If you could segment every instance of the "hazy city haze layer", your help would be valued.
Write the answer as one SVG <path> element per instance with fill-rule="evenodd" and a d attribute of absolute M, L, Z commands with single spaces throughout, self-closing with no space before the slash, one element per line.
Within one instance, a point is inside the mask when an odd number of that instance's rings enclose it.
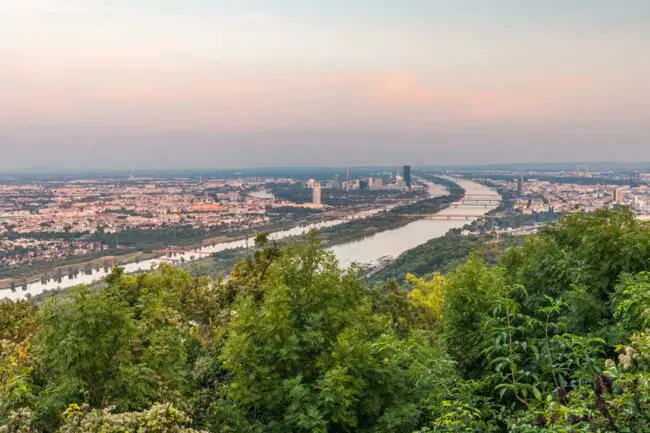
<path fill-rule="evenodd" d="M 467 164 L 524 161 L 598 160 L 627 161 L 650 160 L 650 57 L 646 53 L 650 38 L 650 2 L 645 0 L 417 1 L 198 1 L 0 0 L 0 171 L 39 166 L 105 168 L 225 167 L 280 164 L 287 165 L 389 165 L 408 160 L 423 164 Z"/>

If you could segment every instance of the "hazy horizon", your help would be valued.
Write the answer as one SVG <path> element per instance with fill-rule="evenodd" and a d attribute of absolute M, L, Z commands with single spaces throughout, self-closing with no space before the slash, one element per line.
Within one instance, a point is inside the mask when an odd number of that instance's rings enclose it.
<path fill-rule="evenodd" d="M 179 174 L 206 175 L 231 174 L 241 172 L 245 175 L 256 175 L 260 173 L 269 173 L 277 171 L 287 175 L 293 173 L 308 174 L 314 172 L 328 172 L 337 171 L 342 174 L 348 169 L 352 175 L 356 175 L 354 171 L 366 172 L 370 170 L 401 171 L 403 165 L 410 165 L 416 172 L 420 170 L 456 170 L 461 171 L 474 170 L 501 169 L 527 171 L 573 171 L 580 170 L 583 174 L 587 169 L 590 173 L 601 171 L 625 172 L 631 170 L 650 169 L 650 161 L 630 162 L 600 161 L 585 161 L 538 162 L 530 163 L 522 162 L 508 163 L 462 164 L 414 165 L 408 160 L 404 164 L 372 165 L 270 165 L 244 166 L 180 166 L 164 168 L 160 167 L 143 168 L 139 167 L 125 168 L 106 167 L 102 168 L 37 166 L 14 170 L 0 170 L 0 176 L 36 176 L 69 175 L 73 176 L 98 175 L 128 175 Z"/>
<path fill-rule="evenodd" d="M 455 165 L 650 161 L 650 56 L 644 55 L 650 42 L 650 2 L 643 0 L 553 0 L 437 1 L 427 0 L 381 1 L 250 0 L 205 2 L 97 0 L 0 0 L 0 168 L 4 172 L 46 167 L 69 170 L 116 170 L 284 166 Z"/>

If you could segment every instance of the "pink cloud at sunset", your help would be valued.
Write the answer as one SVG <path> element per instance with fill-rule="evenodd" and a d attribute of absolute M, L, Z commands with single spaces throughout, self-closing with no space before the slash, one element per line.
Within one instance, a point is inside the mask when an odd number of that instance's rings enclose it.
<path fill-rule="evenodd" d="M 437 162 L 439 154 L 458 161 L 470 154 L 485 162 L 492 156 L 484 147 L 526 157 L 526 145 L 534 140 L 540 153 L 554 158 L 571 150 L 577 154 L 612 155 L 613 149 L 650 155 L 650 130 L 650 56 L 644 55 L 650 40 L 650 1 L 565 0 L 513 1 L 327 1 L 305 0 L 178 2 L 95 0 L 0 0 L 0 168 L 38 155 L 47 161 L 65 157 L 53 149 L 65 144 L 69 154 L 93 158 L 97 148 L 88 143 L 108 143 L 124 152 L 137 147 L 170 151 L 192 139 L 197 149 L 213 149 L 245 164 L 254 149 L 278 148 L 278 160 L 304 152 L 306 162 L 311 152 L 322 152 L 337 161 L 379 155 L 401 157 L 400 147 Z"/>
<path fill-rule="evenodd" d="M 599 101 L 589 100 L 591 87 L 594 83 L 593 78 L 588 76 L 570 76 L 531 77 L 518 80 L 519 84 L 508 89 L 498 88 L 501 86 L 487 86 L 470 90 L 428 82 L 412 73 L 403 73 L 338 76 L 330 79 L 334 88 L 345 88 L 348 93 L 356 94 L 370 101 L 390 107 L 396 110 L 417 108 L 421 110 L 429 109 L 434 113 L 446 112 L 458 122 L 481 120 L 487 121 L 500 119 L 511 120 L 531 118 L 562 116 L 570 109 L 574 115 L 582 114 Z"/>
<path fill-rule="evenodd" d="M 528 78 L 507 89 L 495 85 L 469 89 L 458 88 L 422 78 L 410 72 L 336 75 L 256 74 L 212 74 L 207 71 L 155 74 L 145 70 L 112 75 L 100 83 L 86 74 L 80 77 L 61 75 L 46 84 L 27 76 L 15 79 L 22 85 L 3 91 L 3 99 L 6 103 L 0 108 L 0 121 L 6 124 L 31 119 L 41 122 L 118 122 L 122 119 L 132 119 L 135 113 L 139 123 L 173 125 L 177 127 L 201 127 L 218 131 L 283 127 L 297 124 L 308 125 L 328 125 L 362 123 L 375 119 L 405 127 L 435 127 L 442 118 L 447 126 L 461 126 L 467 123 L 556 117 L 570 112 L 574 115 L 586 115 L 600 103 L 591 96 L 594 81 L 589 77 L 558 76 Z"/>

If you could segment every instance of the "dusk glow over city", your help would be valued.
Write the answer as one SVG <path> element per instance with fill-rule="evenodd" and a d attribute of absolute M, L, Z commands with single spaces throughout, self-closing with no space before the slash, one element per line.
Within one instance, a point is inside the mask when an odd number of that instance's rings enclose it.
<path fill-rule="evenodd" d="M 444 1 L 424 0 L 386 1 L 320 1 L 304 0 L 216 1 L 0 0 L 0 170 L 35 167 L 156 168 L 215 166 L 389 164 L 400 154 L 428 164 L 593 160 L 631 161 L 650 159 L 650 57 L 646 53 L 650 37 L 650 3 L 644 0 Z"/>

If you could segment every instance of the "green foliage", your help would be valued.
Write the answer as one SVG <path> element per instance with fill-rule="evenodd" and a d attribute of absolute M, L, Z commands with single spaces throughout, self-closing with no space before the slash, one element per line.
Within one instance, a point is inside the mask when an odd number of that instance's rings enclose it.
<path fill-rule="evenodd" d="M 499 265 L 490 267 L 476 254 L 464 265 L 447 275 L 444 293 L 443 323 L 447 349 L 466 378 L 478 380 L 478 393 L 487 396 L 513 414 L 524 413 L 547 401 L 557 404 L 565 404 L 571 396 L 584 395 L 603 373 L 602 364 L 617 344 L 624 343 L 628 335 L 647 326 L 648 276 L 646 272 L 650 256 L 650 232 L 647 225 L 637 222 L 628 211 L 605 211 L 571 215 L 507 252 Z"/>
<path fill-rule="evenodd" d="M 7 340 L 16 342 L 24 340 L 35 331 L 37 322 L 36 316 L 37 308 L 23 301 L 13 303 L 9 302 L 5 303 L 0 303 L 0 340 Z"/>
<path fill-rule="evenodd" d="M 620 326 L 629 331 L 648 328 L 650 324 L 650 273 L 643 272 L 635 275 L 627 274 L 623 275 L 620 282 L 617 287 L 613 297 L 616 308 L 614 314 L 615 318 L 619 320 Z"/>
<path fill-rule="evenodd" d="M 146 432 L 157 433 L 201 433 L 195 430 L 184 427 L 190 423 L 190 418 L 170 404 L 157 404 L 142 412 L 130 412 L 114 414 L 108 409 L 100 410 L 91 410 L 88 405 L 79 406 L 75 404 L 67 408 L 64 413 L 65 423 L 58 432 L 63 433 L 114 433 L 133 432 L 142 433 Z"/>
<path fill-rule="evenodd" d="M 127 373 L 133 362 L 131 347 L 137 343 L 137 330 L 136 325 L 125 304 L 112 302 L 104 291 L 95 295 L 87 288 L 79 288 L 72 293 L 69 299 L 53 298 L 41 311 L 41 318 L 43 325 L 43 332 L 38 335 L 37 348 L 48 377 L 48 382 L 43 403 L 48 406 L 62 400 L 67 401 L 86 400 L 96 408 L 105 401 L 116 405 L 123 396 L 122 391 L 132 380 L 146 381 L 149 372 L 142 372 L 139 378 Z M 129 401 L 143 398 L 134 394 L 124 396 Z M 53 408 L 55 413 L 61 412 L 65 405 L 60 404 Z"/>
<path fill-rule="evenodd" d="M 602 373 L 593 375 L 590 382 L 579 387 L 570 392 L 559 402 L 549 397 L 546 401 L 542 402 L 527 413 L 521 413 L 511 422 L 511 432 L 563 432 L 586 431 L 613 432 L 650 432 L 650 422 L 648 416 L 650 412 L 650 377 L 648 370 L 650 336 L 645 333 L 633 336 L 631 345 L 620 349 L 619 363 L 607 359 L 601 366 Z"/>
<path fill-rule="evenodd" d="M 436 272 L 445 273 L 464 263 L 471 251 L 480 247 L 483 241 L 476 237 L 460 235 L 449 231 L 445 236 L 432 239 L 402 254 L 393 262 L 371 276 L 370 280 L 375 283 L 384 281 L 390 278 L 395 278 L 400 281 L 404 279 L 405 275 L 410 274 L 421 276 Z"/>
<path fill-rule="evenodd" d="M 527 239 L 522 248 L 511 249 L 503 260 L 511 279 L 525 286 L 529 294 L 525 304 L 529 306 L 541 305 L 545 296 L 568 298 L 567 292 L 574 290 L 572 296 L 575 304 L 570 331 L 577 334 L 603 328 L 603 321 L 614 324 L 608 308 L 599 308 L 606 307 L 622 273 L 635 273 L 650 270 L 650 230 L 647 225 L 638 222 L 629 210 L 601 210 L 588 214 L 572 214 L 564 218 L 557 224 L 548 226 L 537 236 Z"/>
<path fill-rule="evenodd" d="M 24 302 L 0 304 L 0 424 L 4 422 L 10 423 L 10 412 L 32 402 L 34 398 L 33 389 L 31 378 L 32 368 L 30 360 L 31 342 L 31 336 L 37 329 L 37 323 L 36 308 Z M 24 419 L 24 416 L 16 416 L 16 420 Z"/>
<path fill-rule="evenodd" d="M 493 273 L 480 256 L 473 254 L 465 265 L 450 273 L 445 286 L 443 314 L 443 331 L 448 352 L 455 359 L 460 370 L 469 378 L 475 377 L 483 370 L 480 366 L 484 360 L 482 352 L 484 348 L 484 332 L 482 324 L 491 308 L 490 293 L 496 292 L 502 277 Z"/>
<path fill-rule="evenodd" d="M 650 230 L 625 210 L 607 211 L 572 215 L 507 251 L 498 261 L 480 252 L 471 253 L 465 263 L 442 277 L 419 278 L 409 274 L 403 287 L 394 279 L 371 289 L 357 268 L 340 270 L 333 255 L 320 247 L 313 233 L 306 243 L 280 248 L 263 235 L 256 238 L 257 249 L 237 264 L 228 281 L 197 278 L 180 269 L 167 265 L 148 273 L 127 276 L 118 267 L 99 291 L 80 286 L 65 296 L 52 297 L 39 309 L 26 303 L 0 304 L 0 432 L 192 432 L 339 432 L 650 432 L 650 339 L 648 309 L 650 294 Z"/>
<path fill-rule="evenodd" d="M 418 278 L 410 274 L 406 278 L 409 285 L 409 297 L 415 304 L 427 308 L 427 312 L 433 320 L 439 322 L 442 318 L 442 311 L 444 303 L 445 287 L 445 280 L 443 276 L 439 274 L 434 275 L 431 279 L 426 279 Z"/>
<path fill-rule="evenodd" d="M 441 405 L 442 414 L 433 422 L 432 426 L 423 428 L 418 432 L 437 432 L 466 433 L 485 432 L 494 430 L 494 426 L 484 420 L 484 414 L 474 406 L 461 401 L 453 400 L 444 400 Z"/>
<path fill-rule="evenodd" d="M 448 382 L 453 375 L 450 363 L 441 349 L 428 340 L 426 334 L 413 333 L 408 339 L 400 339 L 389 327 L 395 321 L 392 316 L 372 314 L 373 301 L 355 268 L 341 273 L 332 254 L 321 250 L 313 242 L 305 246 L 293 246 L 270 265 L 261 286 L 262 296 L 243 295 L 235 305 L 236 315 L 221 357 L 224 367 L 233 376 L 226 395 L 241 407 L 249 420 L 249 429 L 284 432 L 345 430 L 368 431 L 400 431 L 417 427 L 417 422 L 423 415 L 420 402 L 444 394 Z"/>
<path fill-rule="evenodd" d="M 96 293 L 85 287 L 76 288 L 66 297 L 52 297 L 39 311 L 40 329 L 35 336 L 34 356 L 37 367 L 33 373 L 34 385 L 39 388 L 39 396 L 34 407 L 38 421 L 47 426 L 57 426 L 61 421 L 60 414 L 72 402 L 84 402 L 93 408 L 114 407 L 119 411 L 144 409 L 157 401 L 179 402 L 188 382 L 187 364 L 193 342 L 199 342 L 201 336 L 206 334 L 205 323 L 213 318 L 210 308 L 214 301 L 207 293 L 205 284 L 191 279 L 186 273 L 167 265 L 155 272 L 134 276 L 125 276 L 119 268 L 107 278 L 107 288 Z"/>
<path fill-rule="evenodd" d="M 11 411 L 8 416 L 3 418 L 3 422 L 0 426 L 0 433 L 33 433 L 37 431 L 35 426 L 32 412 L 26 408 L 22 408 L 15 411 Z"/>

